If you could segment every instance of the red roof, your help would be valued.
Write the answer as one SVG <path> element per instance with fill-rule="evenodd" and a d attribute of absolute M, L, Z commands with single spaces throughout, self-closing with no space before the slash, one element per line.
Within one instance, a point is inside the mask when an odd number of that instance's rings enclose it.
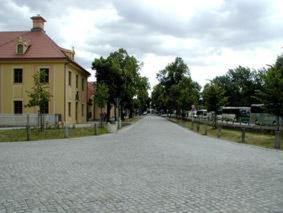
<path fill-rule="evenodd" d="M 74 64 L 82 69 L 90 75 L 90 73 L 88 72 L 64 53 L 64 51 L 70 51 L 72 50 L 67 50 L 60 47 L 43 31 L 20 31 L 16 32 L 0 32 L 0 60 L 15 59 L 66 59 L 70 61 Z M 27 42 L 29 47 L 24 54 L 16 54 L 16 48 L 17 42 L 19 37 L 21 37 L 23 41 Z"/>
<path fill-rule="evenodd" d="M 93 94 L 94 94 L 95 88 L 95 82 L 88 82 L 88 97 L 87 95 L 88 100 L 91 99 Z"/>
<path fill-rule="evenodd" d="M 62 51 L 60 47 L 42 31 L 24 31 L 20 32 L 0 32 L 0 59 L 14 59 L 18 58 L 19 59 L 26 58 L 30 59 L 39 58 L 65 58 L 67 57 Z M 28 42 L 29 47 L 25 54 L 16 54 L 16 49 L 17 39 L 21 36 L 23 40 Z"/>

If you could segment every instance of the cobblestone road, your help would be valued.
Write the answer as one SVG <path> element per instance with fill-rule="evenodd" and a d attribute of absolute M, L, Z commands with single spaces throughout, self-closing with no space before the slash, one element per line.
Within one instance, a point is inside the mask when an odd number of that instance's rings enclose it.
<path fill-rule="evenodd" d="M 271 212 L 276 213 L 283 212 L 283 152 L 261 148 L 214 139 L 196 134 L 158 117 L 148 116 L 135 124 L 122 130 L 118 133 L 95 137 L 88 137 L 77 139 L 42 141 L 38 142 L 0 143 L 0 212 L 130 212 L 256 212 Z"/>

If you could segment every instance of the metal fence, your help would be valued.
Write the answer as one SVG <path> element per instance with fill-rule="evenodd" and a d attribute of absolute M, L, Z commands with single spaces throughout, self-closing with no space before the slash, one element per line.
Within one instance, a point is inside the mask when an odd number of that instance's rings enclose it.
<path fill-rule="evenodd" d="M 60 114 L 40 114 L 42 115 L 36 114 L 18 114 L 20 115 L 14 114 L 0 114 L 0 127 L 23 127 L 27 126 L 28 123 L 28 121 L 30 126 L 38 126 L 42 125 L 47 126 L 51 126 L 58 125 L 58 122 L 59 124 L 61 118 Z"/>

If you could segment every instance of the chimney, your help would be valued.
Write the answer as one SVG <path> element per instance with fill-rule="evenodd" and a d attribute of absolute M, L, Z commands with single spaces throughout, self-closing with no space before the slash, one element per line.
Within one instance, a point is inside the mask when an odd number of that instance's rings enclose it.
<path fill-rule="evenodd" d="M 33 22 L 33 29 L 32 27 L 31 31 L 40 31 L 45 32 L 44 29 L 44 22 L 46 22 L 46 20 L 38 14 L 39 15 L 35 16 L 31 17 L 31 18 Z"/>

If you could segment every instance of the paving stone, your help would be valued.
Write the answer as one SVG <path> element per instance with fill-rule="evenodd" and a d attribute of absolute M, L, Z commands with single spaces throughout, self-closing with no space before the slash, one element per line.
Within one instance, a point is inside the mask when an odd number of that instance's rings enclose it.
<path fill-rule="evenodd" d="M 153 116 L 148 116 L 133 125 L 125 128 L 117 133 L 93 137 L 32 142 L 10 143 L 0 143 L 0 212 L 90 212 L 216 212 L 283 212 L 283 152 L 255 147 L 202 136 L 169 122 L 162 118 Z"/>

